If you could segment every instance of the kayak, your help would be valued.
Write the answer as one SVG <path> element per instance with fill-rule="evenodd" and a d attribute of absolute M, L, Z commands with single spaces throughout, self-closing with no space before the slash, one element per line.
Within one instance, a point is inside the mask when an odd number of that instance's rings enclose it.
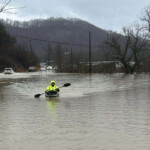
<path fill-rule="evenodd" d="M 55 93 L 45 93 L 45 97 L 58 97 L 59 96 L 59 92 Z"/>

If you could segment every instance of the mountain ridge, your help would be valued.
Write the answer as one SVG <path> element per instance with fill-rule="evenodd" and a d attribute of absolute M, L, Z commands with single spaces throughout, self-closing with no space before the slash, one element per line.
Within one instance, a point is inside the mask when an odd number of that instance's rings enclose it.
<path fill-rule="evenodd" d="M 51 18 L 47 19 L 38 19 L 27 21 L 22 22 L 16 21 L 7 20 L 7 21 L 2 20 L 2 21 L 6 28 L 9 33 L 15 37 L 16 37 L 17 41 L 18 44 L 22 44 L 30 50 L 31 48 L 30 42 L 32 41 L 32 48 L 37 56 L 41 59 L 43 59 L 44 58 L 46 54 L 45 50 L 47 47 L 47 43 L 45 42 L 32 40 L 32 38 L 35 38 L 49 41 L 64 42 L 79 44 L 83 44 L 88 45 L 89 39 L 89 30 L 91 33 L 92 43 L 93 45 L 98 44 L 102 44 L 106 39 L 107 35 L 109 31 L 104 30 L 86 21 L 80 19 L 74 18 L 69 19 L 59 18 Z M 85 50 L 88 49 L 78 46 L 79 47 L 74 47 L 74 45 L 72 45 L 66 46 L 68 45 L 62 47 L 65 49 L 70 49 L 71 46 L 74 49 L 79 49 L 75 51 Z M 18 37 L 15 35 L 20 35 L 25 37 L 29 37 L 30 39 Z"/>

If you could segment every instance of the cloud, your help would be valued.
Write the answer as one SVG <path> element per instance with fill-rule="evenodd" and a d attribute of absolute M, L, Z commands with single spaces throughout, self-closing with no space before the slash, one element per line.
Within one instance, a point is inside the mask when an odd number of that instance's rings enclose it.
<path fill-rule="evenodd" d="M 22 20 L 25 19 L 27 20 L 33 18 L 38 18 L 59 17 L 76 17 L 90 22 L 104 29 L 115 30 L 120 31 L 123 25 L 127 25 L 130 24 L 135 21 L 142 10 L 142 9 L 150 4 L 149 0 L 143 0 L 145 1 L 137 0 L 86 0 L 12 0 L 11 6 L 12 5 L 18 7 L 23 6 L 27 6 L 23 9 L 19 10 L 16 15 L 10 15 L 8 16 L 3 14 L 0 17 L 4 18 L 8 17 L 10 18 Z"/>

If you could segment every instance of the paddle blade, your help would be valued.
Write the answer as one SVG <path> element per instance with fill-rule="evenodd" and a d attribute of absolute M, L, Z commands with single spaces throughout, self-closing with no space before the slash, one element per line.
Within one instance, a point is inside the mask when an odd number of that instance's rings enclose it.
<path fill-rule="evenodd" d="M 71 85 L 70 83 L 67 83 L 63 85 L 63 87 L 67 87 Z"/>
<path fill-rule="evenodd" d="M 33 97 L 37 98 L 41 96 L 41 94 L 37 94 Z"/>

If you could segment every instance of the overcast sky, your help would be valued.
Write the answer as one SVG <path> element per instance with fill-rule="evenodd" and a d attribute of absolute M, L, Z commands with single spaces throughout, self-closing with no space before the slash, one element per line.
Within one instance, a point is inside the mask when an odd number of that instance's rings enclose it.
<path fill-rule="evenodd" d="M 11 7 L 15 6 L 16 7 L 25 6 L 25 8 L 18 10 L 14 10 L 15 14 L 10 15 L 12 14 L 2 13 L 0 14 L 0 18 L 9 18 L 15 20 L 27 20 L 37 18 L 59 17 L 68 17 L 79 18 L 87 21 L 103 29 L 116 31 L 120 32 L 123 26 L 127 26 L 131 24 L 139 18 L 144 8 L 150 6 L 150 0 L 12 0 L 12 2 L 8 5 Z M 1 3 L 7 0 L 0 0 L 0 4 Z"/>

